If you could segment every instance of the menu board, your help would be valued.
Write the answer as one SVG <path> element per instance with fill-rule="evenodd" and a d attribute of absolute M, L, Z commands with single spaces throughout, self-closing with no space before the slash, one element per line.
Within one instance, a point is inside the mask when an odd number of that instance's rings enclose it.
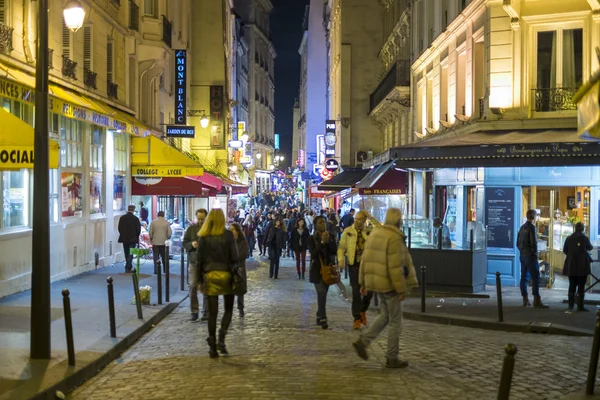
<path fill-rule="evenodd" d="M 488 247 L 513 249 L 514 245 L 514 240 L 515 236 L 514 231 L 514 188 L 488 188 L 485 188 L 485 203 L 486 207 L 485 218 L 485 223 L 488 228 Z"/>

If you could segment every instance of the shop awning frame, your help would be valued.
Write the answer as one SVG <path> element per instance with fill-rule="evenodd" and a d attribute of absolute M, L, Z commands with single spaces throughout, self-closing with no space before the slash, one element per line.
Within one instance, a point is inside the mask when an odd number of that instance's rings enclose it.
<path fill-rule="evenodd" d="M 368 174 L 362 179 L 360 181 L 356 186 L 359 190 L 360 189 L 368 188 L 372 186 L 394 165 L 394 161 L 390 160 L 375 167 L 369 170 Z"/>
<path fill-rule="evenodd" d="M 318 190 L 323 191 L 339 192 L 345 189 L 348 189 L 353 187 L 365 177 L 370 170 L 366 170 L 354 168 L 345 168 L 343 172 L 326 181 L 323 182 L 318 185 Z"/>
<path fill-rule="evenodd" d="M 143 177 L 173 177 L 200 176 L 204 175 L 204 169 L 200 164 L 158 138 L 152 135 L 144 137 L 133 137 L 131 143 L 132 148 L 131 155 L 131 164 L 132 176 Z"/>
<path fill-rule="evenodd" d="M 556 131 L 495 132 L 482 132 L 456 137 L 443 138 L 419 143 L 415 145 L 389 149 L 390 158 L 396 161 L 397 166 L 408 168 L 454 168 L 477 167 L 531 167 L 554 166 L 574 166 L 597 165 L 600 161 L 600 143 L 579 138 L 576 131 L 572 130 Z"/>

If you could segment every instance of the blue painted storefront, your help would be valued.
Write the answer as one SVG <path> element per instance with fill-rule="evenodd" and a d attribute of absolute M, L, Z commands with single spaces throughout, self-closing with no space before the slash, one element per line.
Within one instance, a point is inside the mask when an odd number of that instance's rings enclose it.
<path fill-rule="evenodd" d="M 466 239 L 467 235 L 467 187 L 476 187 L 478 199 L 477 204 L 477 221 L 485 224 L 489 206 L 487 200 L 482 198 L 488 189 L 496 188 L 513 195 L 512 201 L 513 208 L 512 229 L 505 227 L 512 240 L 488 242 L 487 271 L 487 284 L 495 284 L 495 271 L 501 271 L 502 284 L 506 285 L 517 286 L 520 278 L 520 265 L 518 261 L 519 252 L 516 248 L 516 233 L 523 221 L 522 187 L 535 186 L 560 187 L 590 187 L 590 204 L 589 208 L 590 236 L 591 241 L 599 239 L 600 166 L 595 166 L 589 167 L 526 167 L 439 169 L 434 171 L 434 186 L 457 186 L 457 222 L 462 221 L 457 227 L 456 236 Z M 491 247 L 490 243 L 512 243 L 507 248 Z"/>

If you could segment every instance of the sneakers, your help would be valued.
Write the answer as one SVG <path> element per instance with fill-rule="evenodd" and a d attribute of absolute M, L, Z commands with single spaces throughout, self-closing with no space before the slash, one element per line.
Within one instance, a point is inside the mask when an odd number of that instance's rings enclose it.
<path fill-rule="evenodd" d="M 355 330 L 359 330 L 361 326 L 361 320 L 355 320 L 353 325 L 353 329 Z"/>
<path fill-rule="evenodd" d="M 367 325 L 367 321 L 366 312 L 361 312 L 361 321 L 360 319 L 361 324 L 365 326 Z"/>
<path fill-rule="evenodd" d="M 388 368 L 395 368 L 399 369 L 408 367 L 409 363 L 406 361 L 401 360 L 397 359 L 386 359 L 386 364 L 384 365 Z"/>
<path fill-rule="evenodd" d="M 366 349 L 366 347 L 363 342 L 360 339 L 355 342 L 353 342 L 353 346 L 358 356 L 365 361 L 368 360 L 368 355 Z"/>
<path fill-rule="evenodd" d="M 197 313 L 191 313 L 191 317 L 189 321 L 193 322 L 198 320 L 199 316 L 199 314 Z"/>

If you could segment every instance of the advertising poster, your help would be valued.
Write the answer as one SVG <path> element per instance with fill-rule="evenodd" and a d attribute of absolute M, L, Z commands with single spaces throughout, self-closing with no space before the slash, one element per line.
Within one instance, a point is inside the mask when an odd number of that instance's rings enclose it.
<path fill-rule="evenodd" d="M 79 217 L 82 216 L 82 190 L 81 186 L 82 178 L 82 174 L 80 173 L 63 172 L 61 175 L 61 203 L 62 217 L 68 217 L 75 216 Z"/>
<path fill-rule="evenodd" d="M 90 214 L 101 213 L 103 212 L 102 201 L 102 186 L 103 174 L 100 172 L 91 172 L 90 175 Z"/>
<path fill-rule="evenodd" d="M 114 194 L 113 203 L 113 211 L 121 211 L 125 209 L 124 200 L 125 196 L 124 189 L 124 185 L 125 175 L 114 175 L 113 194 Z"/>
<path fill-rule="evenodd" d="M 514 188 L 492 188 L 486 187 L 485 190 L 486 217 L 485 222 L 488 227 L 488 247 L 512 249 L 514 245 L 515 236 L 514 231 Z"/>

